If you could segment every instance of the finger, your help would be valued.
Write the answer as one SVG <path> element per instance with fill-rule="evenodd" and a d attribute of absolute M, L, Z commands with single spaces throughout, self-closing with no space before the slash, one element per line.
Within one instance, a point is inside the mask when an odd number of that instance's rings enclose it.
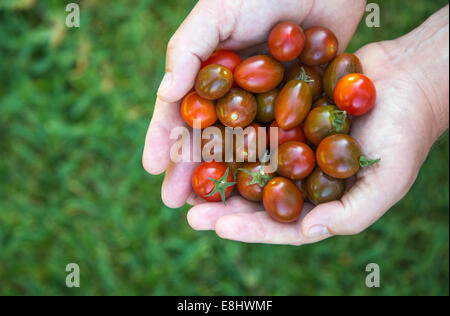
<path fill-rule="evenodd" d="M 191 179 L 193 173 L 198 164 L 199 163 L 195 163 L 182 162 L 180 163 L 175 163 L 170 165 L 166 172 L 161 191 L 162 196 L 162 200 L 165 205 L 171 208 L 178 208 L 184 205 L 188 199 L 192 192 Z"/>
<path fill-rule="evenodd" d="M 229 214 L 242 213 L 247 213 L 259 211 L 263 209 L 262 203 L 254 203 L 246 200 L 239 196 L 235 196 L 226 200 L 226 206 L 221 202 L 204 203 L 195 206 L 188 212 L 187 217 L 188 222 L 191 227 L 196 230 L 213 230 L 217 220 L 221 217 Z"/>
<path fill-rule="evenodd" d="M 215 228 L 219 237 L 226 239 L 251 243 L 259 243 L 282 244 L 299 245 L 317 242 L 331 236 L 321 236 L 318 238 L 306 238 L 302 233 L 300 228 L 301 218 L 297 221 L 293 223 L 281 223 L 272 219 L 266 211 L 260 211 L 262 212 L 232 214 L 221 217 L 217 222 Z M 313 206 L 306 203 L 302 215 L 308 212 Z"/>
<path fill-rule="evenodd" d="M 366 0 L 316 0 L 310 13 L 302 25 L 306 29 L 313 26 L 323 26 L 333 31 L 338 39 L 339 43 L 339 53 L 343 53 L 348 44 L 355 32 L 364 13 L 366 5 Z M 350 9 L 345 9 L 343 8 L 352 8 Z"/>

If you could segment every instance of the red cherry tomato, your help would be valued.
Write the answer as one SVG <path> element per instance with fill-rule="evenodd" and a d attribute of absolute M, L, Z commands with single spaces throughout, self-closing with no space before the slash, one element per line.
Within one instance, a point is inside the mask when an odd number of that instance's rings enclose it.
<path fill-rule="evenodd" d="M 297 141 L 305 143 L 306 142 L 306 138 L 304 134 L 303 127 L 302 125 L 299 125 L 293 128 L 288 130 L 284 130 L 278 126 L 277 122 L 275 120 L 270 126 L 268 136 L 267 136 L 270 141 L 270 132 L 271 128 L 277 128 L 278 136 L 278 146 L 280 146 L 285 143 L 291 141 Z"/>
<path fill-rule="evenodd" d="M 301 27 L 297 24 L 293 22 L 281 22 L 273 28 L 269 36 L 268 40 L 268 44 L 269 50 L 272 56 L 276 59 L 280 61 L 285 62 L 293 60 L 299 56 L 304 46 L 305 40 L 305 36 Z"/>
<path fill-rule="evenodd" d="M 249 58 L 240 63 L 235 70 L 234 79 L 239 86 L 248 91 L 255 93 L 263 93 L 273 89 L 282 81 L 284 73 L 284 68 L 282 64 L 269 56 L 265 55 L 257 55 Z"/>
<path fill-rule="evenodd" d="M 309 146 L 302 142 L 290 141 L 279 146 L 278 151 L 278 166 L 277 173 L 282 176 L 283 176 L 292 180 L 297 180 L 306 178 L 313 170 L 315 166 L 315 156 L 313 150 Z"/>
<path fill-rule="evenodd" d="M 201 97 L 195 92 L 190 92 L 184 99 L 181 105 L 181 114 L 186 123 L 190 126 L 193 127 L 194 120 L 200 120 L 201 125 L 200 125 L 202 129 L 208 127 L 212 125 L 216 122 L 217 118 L 215 105 L 212 101 L 205 99 Z"/>
<path fill-rule="evenodd" d="M 202 162 L 195 170 L 192 176 L 192 187 L 197 195 L 210 202 L 217 202 L 222 200 L 225 204 L 225 200 L 232 192 L 235 184 L 234 181 L 234 176 L 227 166 L 223 163 L 219 162 Z"/>
<path fill-rule="evenodd" d="M 364 114 L 371 110 L 375 103 L 376 99 L 376 88 L 372 81 L 367 77 L 358 73 L 354 73 L 342 77 L 338 82 L 334 91 L 334 100 L 339 109 L 345 111 L 349 114 L 355 116 L 363 115 Z"/>
<path fill-rule="evenodd" d="M 303 206 L 303 196 L 299 188 L 292 181 L 282 177 L 276 177 L 269 181 L 263 189 L 263 203 L 266 210 L 272 218 L 278 221 L 287 223 L 296 221 L 300 216 Z"/>
<path fill-rule="evenodd" d="M 330 30 L 324 27 L 311 27 L 305 31 L 305 45 L 300 57 L 301 62 L 307 65 L 314 66 L 325 64 L 335 57 L 338 50 L 338 41 L 334 33 Z"/>
<path fill-rule="evenodd" d="M 209 65 L 214 64 L 218 64 L 224 66 L 230 70 L 234 73 L 235 69 L 242 61 L 242 60 L 239 55 L 238 56 L 235 52 L 228 50 L 220 50 L 213 52 L 209 58 L 201 64 L 201 69 Z"/>

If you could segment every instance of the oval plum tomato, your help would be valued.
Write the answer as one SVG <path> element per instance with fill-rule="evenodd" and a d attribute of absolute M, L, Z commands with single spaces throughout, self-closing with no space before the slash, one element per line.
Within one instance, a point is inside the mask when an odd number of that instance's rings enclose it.
<path fill-rule="evenodd" d="M 325 93 L 329 100 L 334 101 L 334 93 L 335 87 L 338 81 L 343 77 L 348 74 L 355 73 L 362 73 L 363 71 L 362 65 L 358 57 L 352 54 L 345 53 L 337 56 L 329 63 L 325 71 L 323 79 L 323 84 Z"/>
<path fill-rule="evenodd" d="M 181 114 L 184 120 L 189 126 L 194 127 L 194 120 L 199 120 L 201 129 L 208 127 L 212 125 L 216 122 L 217 118 L 216 112 L 216 108 L 213 102 L 209 100 L 205 99 L 201 97 L 195 92 L 191 92 L 186 96 L 182 102 L 181 107 Z"/>
<path fill-rule="evenodd" d="M 313 150 L 309 146 L 302 142 L 290 141 L 279 146 L 278 151 L 278 166 L 277 173 L 280 175 L 293 180 L 303 179 L 307 177 L 313 170 L 315 166 L 315 158 Z"/>
<path fill-rule="evenodd" d="M 299 80 L 291 80 L 283 87 L 276 101 L 275 114 L 275 118 L 279 126 L 284 129 L 288 130 L 300 124 L 304 119 L 310 110 L 312 102 L 312 96 L 310 87 L 305 81 Z"/>
<path fill-rule="evenodd" d="M 256 115 L 257 110 L 257 106 L 255 98 L 252 94 L 248 92 L 238 88 L 232 88 L 225 96 L 217 101 L 216 110 L 217 115 L 219 119 L 225 126 L 234 127 L 245 127 L 249 125 L 254 119 Z"/>
<path fill-rule="evenodd" d="M 371 110 L 375 103 L 376 99 L 376 88 L 372 81 L 367 77 L 361 74 L 355 73 L 353 74 L 349 74 L 341 78 L 338 82 L 334 91 L 334 100 L 339 109 L 345 111 L 349 114 L 355 116 L 363 115 L 364 114 Z"/>
<path fill-rule="evenodd" d="M 323 96 L 318 99 L 313 103 L 312 108 L 313 109 L 317 107 L 329 105 L 334 105 L 326 98 L 328 97 Z"/>
<path fill-rule="evenodd" d="M 248 200 L 256 202 L 262 201 L 262 193 L 263 189 L 267 182 L 273 178 L 274 174 L 266 171 L 267 166 L 259 162 L 251 162 L 249 163 L 245 163 L 243 167 L 239 168 L 236 178 L 236 186 L 239 192 L 242 196 Z"/>
<path fill-rule="evenodd" d="M 201 64 L 201 69 L 202 69 L 207 66 L 212 64 L 216 64 L 221 65 L 227 68 L 233 72 L 235 71 L 235 69 L 242 61 L 241 57 L 234 52 L 230 50 L 218 50 L 214 52 L 213 52 L 210 57 Z"/>
<path fill-rule="evenodd" d="M 315 100 L 321 96 L 322 92 L 322 77 L 319 67 L 302 66 L 302 65 L 297 63 L 289 68 L 286 72 L 284 79 L 286 83 L 291 80 L 304 80 L 310 86 L 313 100 Z"/>
<path fill-rule="evenodd" d="M 345 180 L 341 179 L 336 179 L 331 177 L 324 173 L 321 169 L 317 167 L 306 180 L 306 184 L 305 186 L 308 198 L 312 203 L 316 205 L 340 199 L 343 195 L 345 190 Z"/>
<path fill-rule="evenodd" d="M 291 129 L 287 130 L 285 130 L 279 127 L 276 121 L 274 121 L 270 126 L 268 136 L 269 141 L 270 139 L 270 132 L 271 128 L 277 128 L 278 136 L 278 146 L 290 141 L 296 141 L 305 143 L 306 141 L 302 125 L 299 125 Z"/>
<path fill-rule="evenodd" d="M 342 179 L 348 178 L 356 174 L 360 167 L 366 167 L 378 163 L 381 159 L 370 159 L 361 154 L 361 145 L 351 136 L 342 134 L 335 134 L 327 137 L 321 141 L 316 151 L 316 157 L 318 166 L 328 175 L 335 178 Z"/>
<path fill-rule="evenodd" d="M 299 56 L 304 46 L 305 38 L 304 32 L 301 27 L 297 24 L 293 22 L 281 22 L 274 27 L 271 32 L 268 39 L 268 44 L 269 50 L 272 56 L 276 59 L 280 61 L 285 62 L 293 60 Z"/>
<path fill-rule="evenodd" d="M 263 93 L 273 89 L 282 81 L 284 73 L 284 68 L 282 64 L 269 56 L 265 55 L 257 55 L 248 58 L 238 65 L 235 70 L 234 77 L 237 84 L 245 90 L 255 93 Z"/>
<path fill-rule="evenodd" d="M 348 134 L 350 127 L 350 121 L 345 111 L 339 110 L 336 106 L 330 105 L 326 105 L 320 107 L 314 108 L 308 115 L 304 123 L 304 132 L 306 137 L 312 144 L 317 145 L 326 137 L 335 134 Z"/>
<path fill-rule="evenodd" d="M 222 200 L 225 205 L 225 199 L 229 197 L 232 192 L 235 185 L 234 177 L 227 166 L 220 162 L 202 162 L 195 170 L 192 176 L 192 187 L 195 193 L 204 199 L 210 202 L 217 202 Z"/>
<path fill-rule="evenodd" d="M 307 65 L 314 66 L 325 64 L 335 57 L 338 50 L 338 41 L 334 33 L 330 30 L 324 27 L 311 27 L 305 31 L 305 45 L 300 57 L 301 62 Z"/>
<path fill-rule="evenodd" d="M 267 92 L 256 95 L 257 109 L 256 119 L 262 123 L 269 123 L 273 121 L 275 116 L 275 102 L 277 97 L 279 93 L 279 89 L 274 89 Z"/>
<path fill-rule="evenodd" d="M 259 152 L 265 152 L 267 142 L 263 143 L 264 148 L 260 148 L 258 135 L 259 135 L 258 129 L 263 126 L 256 123 L 252 123 L 244 129 L 243 139 L 239 139 L 235 133 L 234 149 L 236 161 L 245 161 L 256 162 Z"/>
<path fill-rule="evenodd" d="M 195 89 L 198 94 L 202 97 L 206 99 L 213 100 L 217 99 L 225 95 L 229 91 L 232 86 L 233 82 L 233 75 L 231 71 L 227 68 L 223 66 L 216 64 L 211 64 L 200 70 L 197 76 L 195 83 Z"/>
<path fill-rule="evenodd" d="M 287 223 L 296 221 L 300 216 L 303 206 L 303 196 L 300 190 L 291 180 L 281 177 L 276 177 L 269 181 L 263 189 L 263 203 L 266 210 L 273 219 L 277 221 Z"/>

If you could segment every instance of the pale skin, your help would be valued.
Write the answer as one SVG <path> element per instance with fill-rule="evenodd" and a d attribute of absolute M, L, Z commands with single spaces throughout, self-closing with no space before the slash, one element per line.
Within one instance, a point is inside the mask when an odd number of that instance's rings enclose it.
<path fill-rule="evenodd" d="M 335 235 L 350 235 L 359 233 L 367 228 L 384 214 L 409 191 L 433 143 L 448 129 L 449 109 L 449 46 L 449 10 L 448 5 L 437 12 L 415 30 L 396 40 L 369 44 L 356 52 L 363 65 L 365 75 L 372 79 L 377 89 L 377 103 L 372 111 L 354 121 L 351 133 L 361 144 L 365 155 L 382 159 L 379 164 L 359 171 L 355 184 L 340 200 L 315 206 L 306 204 L 299 220 L 291 224 L 281 224 L 271 219 L 261 204 L 249 202 L 238 196 L 230 198 L 225 206 L 221 203 L 205 203 L 192 192 L 191 175 L 197 164 L 193 163 L 171 164 L 169 153 L 173 142 L 169 140 L 171 128 L 185 125 L 179 113 L 179 102 L 192 87 L 201 62 L 206 59 L 217 47 L 239 51 L 264 42 L 273 26 L 278 22 L 286 20 L 294 21 L 306 28 L 315 25 L 328 27 L 335 32 L 340 44 L 340 53 L 344 50 L 353 35 L 364 12 L 365 0 L 228 0 L 200 0 L 169 42 L 166 60 L 166 74 L 159 89 L 153 117 L 146 137 L 143 158 L 144 168 L 151 174 L 166 173 L 162 188 L 162 199 L 167 206 L 177 208 L 186 203 L 193 205 L 187 216 L 190 226 L 196 230 L 215 230 L 220 237 L 245 242 L 299 245 L 317 242 Z"/>

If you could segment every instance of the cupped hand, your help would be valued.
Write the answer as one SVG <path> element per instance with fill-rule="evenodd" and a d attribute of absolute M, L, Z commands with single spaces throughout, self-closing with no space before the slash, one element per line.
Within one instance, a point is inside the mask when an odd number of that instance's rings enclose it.
<path fill-rule="evenodd" d="M 361 144 L 366 156 L 382 158 L 378 165 L 362 169 L 357 175 L 356 183 L 341 200 L 315 206 L 306 205 L 297 223 L 285 224 L 276 222 L 269 217 L 261 204 L 249 202 L 238 196 L 230 198 L 225 206 L 221 203 L 198 203 L 188 213 L 189 224 L 196 230 L 215 230 L 220 237 L 239 241 L 298 245 L 319 241 L 334 235 L 358 234 L 379 218 L 409 190 L 433 142 L 448 127 L 448 54 L 448 9 L 437 13 L 439 19 L 431 20 L 424 24 L 425 28 L 395 41 L 368 45 L 357 52 L 364 67 L 364 72 L 375 84 L 378 92 L 377 103 L 372 111 L 354 121 L 351 133 Z M 296 21 L 306 27 L 314 24 L 326 26 L 336 31 L 342 50 L 350 39 L 363 11 L 363 1 L 360 10 L 354 13 L 354 22 L 348 19 L 348 12 L 343 12 L 341 17 L 337 14 L 335 1 L 320 2 L 298 1 L 287 1 L 287 3 L 302 3 L 307 14 L 296 17 L 283 15 L 273 16 L 280 4 L 269 10 L 271 19 L 266 28 L 260 26 L 260 37 L 244 32 L 252 28 L 247 24 L 232 23 L 234 28 L 219 46 L 236 49 L 254 45 L 266 37 L 271 27 L 279 21 L 288 19 Z M 195 53 L 196 63 L 189 74 L 183 73 L 190 82 L 183 87 L 187 90 L 176 89 L 181 95 L 160 93 L 152 122 L 148 131 L 144 155 L 144 165 L 150 173 L 160 173 L 169 166 L 169 132 L 172 127 L 183 124 L 178 113 L 178 101 L 192 85 L 200 64 L 214 49 L 214 44 L 206 55 Z M 170 166 L 163 185 L 163 201 L 171 207 L 181 206 L 191 194 L 190 178 L 194 165 L 190 163 Z M 425 78 L 430 69 L 444 69 L 444 74 L 440 76 Z M 210 6 L 208 11 L 200 3 L 191 14 L 201 15 L 202 9 L 213 15 Z M 429 58 L 428 54 L 438 48 L 442 53 L 440 58 Z M 216 28 L 215 45 L 219 44 L 221 38 Z M 234 16 L 243 19 L 243 11 L 238 11 Z M 444 91 L 436 92 L 436 84 L 443 87 Z M 418 36 L 427 37 L 425 42 L 417 41 Z M 342 24 L 347 25 L 348 30 L 342 31 Z M 172 118 L 171 120 L 161 120 L 164 116 Z M 347 8 L 339 0 L 339 7 Z M 168 50 L 168 63 L 172 59 Z M 190 16 L 186 21 L 197 19 Z M 245 1 L 249 4 L 260 1 Z M 173 72 L 174 66 L 167 66 Z M 172 83 L 176 82 L 172 73 Z"/>

